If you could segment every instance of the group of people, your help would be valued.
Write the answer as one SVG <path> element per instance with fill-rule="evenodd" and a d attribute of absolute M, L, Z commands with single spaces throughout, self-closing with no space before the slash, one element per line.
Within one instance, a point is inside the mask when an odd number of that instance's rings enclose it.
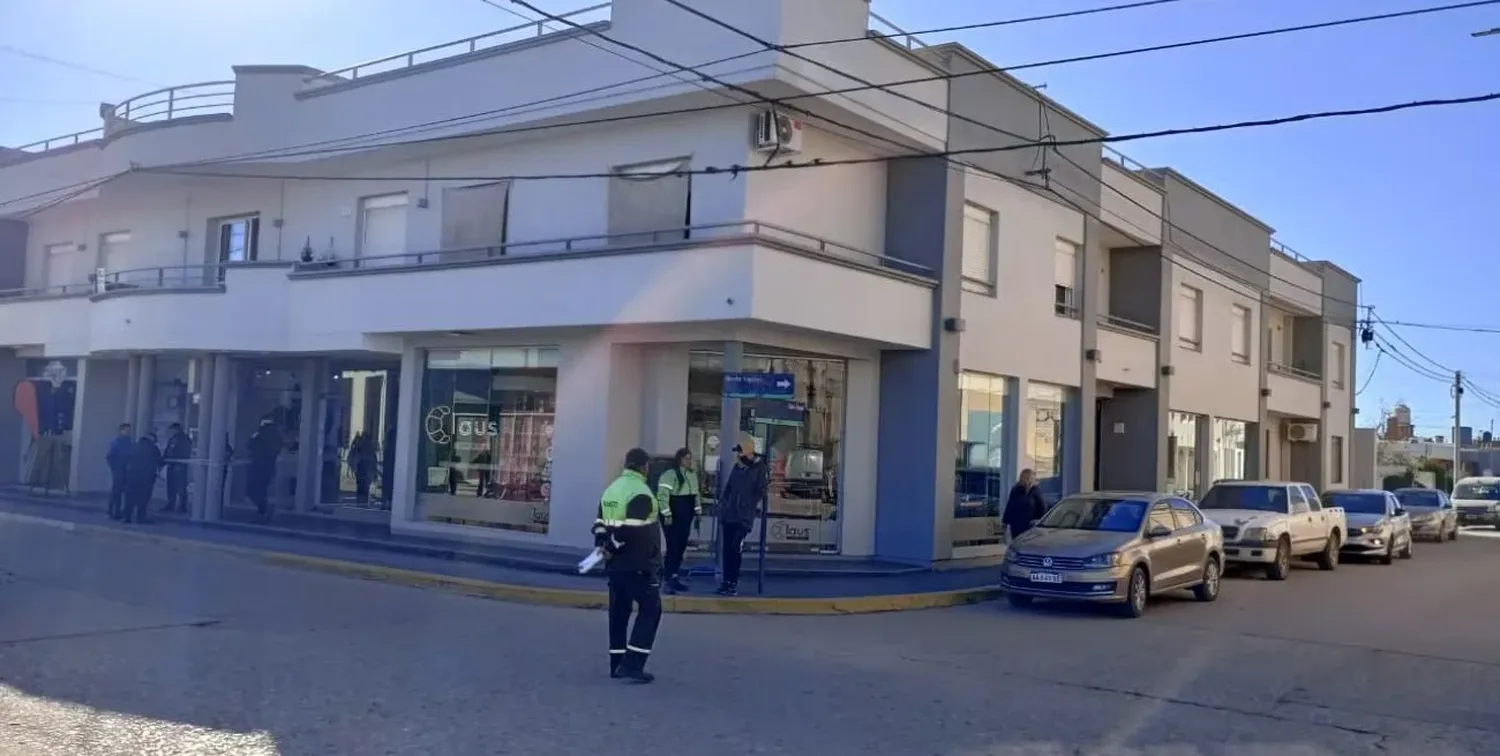
<path fill-rule="evenodd" d="M 138 438 L 134 437 L 131 424 L 122 423 L 105 456 L 112 480 L 108 508 L 110 518 L 130 523 L 149 523 L 148 505 L 154 494 L 158 477 L 166 477 L 167 501 L 161 511 L 186 514 L 189 510 L 188 499 L 189 463 L 193 453 L 193 441 L 179 422 L 169 425 L 165 446 L 159 446 L 157 434 L 149 428 Z M 250 457 L 246 485 L 246 495 L 255 505 L 262 520 L 271 518 L 270 489 L 275 477 L 276 460 L 283 445 L 282 434 L 272 418 L 265 418 L 248 444 Z M 221 473 L 221 486 L 227 491 L 228 466 Z M 225 458 L 233 457 L 234 450 L 225 439 Z"/>
<path fill-rule="evenodd" d="M 609 593 L 609 671 L 611 677 L 644 684 L 655 678 L 645 671 L 662 615 L 661 593 L 664 585 L 669 594 L 689 589 L 681 566 L 695 518 L 703 513 L 697 461 L 687 448 L 676 451 L 672 466 L 661 473 L 654 492 L 648 483 L 652 456 L 637 447 L 627 453 L 621 475 L 603 492 L 593 530 L 596 545 L 605 553 Z M 721 479 L 715 510 L 719 525 L 722 577 L 717 593 L 722 596 L 735 596 L 742 563 L 741 547 L 765 503 L 769 485 L 769 468 L 765 459 L 755 451 L 755 439 L 746 433 L 733 449 L 736 455 L 734 466 Z"/>

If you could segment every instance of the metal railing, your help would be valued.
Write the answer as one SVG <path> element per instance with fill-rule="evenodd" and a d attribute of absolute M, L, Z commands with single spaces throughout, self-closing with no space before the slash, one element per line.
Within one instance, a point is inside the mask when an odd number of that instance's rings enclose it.
<path fill-rule="evenodd" d="M 0 302 L 10 301 L 35 300 L 89 295 L 94 293 L 94 285 L 90 283 L 72 283 L 34 287 L 24 287 L 0 290 Z"/>
<path fill-rule="evenodd" d="M 1159 336 L 1159 329 L 1155 326 L 1135 321 L 1115 315 L 1105 314 L 1099 314 L 1099 324 L 1104 327 L 1137 335 L 1147 336 L 1154 339 Z"/>
<path fill-rule="evenodd" d="M 869 14 L 869 30 L 872 37 L 886 39 L 905 47 L 909 50 L 915 50 L 932 46 L 916 36 L 903 30 L 892 22 L 872 11 Z"/>
<path fill-rule="evenodd" d="M 299 262 L 295 267 L 297 272 L 350 271 L 496 261 L 545 255 L 634 250 L 666 245 L 687 246 L 711 242 L 772 241 L 831 259 L 844 260 L 868 267 L 887 269 L 928 279 L 936 278 L 931 268 L 900 259 L 877 254 L 775 224 L 758 221 L 744 221 L 629 233 L 604 234 L 507 243 L 488 247 L 440 250 L 377 256 L 321 257 Z"/>
<path fill-rule="evenodd" d="M 304 88 L 313 89 L 354 81 L 372 75 L 405 69 L 421 64 L 472 53 L 521 41 L 538 38 L 552 32 L 569 30 L 565 25 L 560 25 L 549 19 L 548 18 L 450 42 L 443 43 L 307 77 Z M 579 25 L 609 20 L 610 3 L 602 3 L 556 15 Z M 548 28 L 549 23 L 563 28 Z"/>
<path fill-rule="evenodd" d="M 216 114 L 233 114 L 235 82 L 231 80 L 198 83 L 165 88 L 133 97 L 113 107 L 110 112 L 113 118 L 134 123 L 144 123 L 169 120 L 190 116 Z"/>
<path fill-rule="evenodd" d="M 1149 168 L 1143 164 L 1118 151 L 1107 145 L 1102 145 L 1103 156 L 1106 161 L 1117 165 L 1128 172 L 1150 172 Z"/>
<path fill-rule="evenodd" d="M 79 144 L 101 138 L 104 132 L 102 127 L 46 139 L 20 146 L 13 149 L 23 152 L 39 153 Z"/>
<path fill-rule="evenodd" d="M 1321 382 L 1322 377 L 1319 372 L 1296 367 L 1279 362 L 1272 361 L 1267 364 L 1268 371 L 1274 373 L 1311 382 Z"/>
<path fill-rule="evenodd" d="M 1271 239 L 1271 245 L 1272 249 L 1300 263 L 1310 263 L 1312 260 L 1286 245 L 1275 239 Z"/>
<path fill-rule="evenodd" d="M 166 266 L 113 270 L 100 268 L 89 278 L 93 294 L 115 293 L 145 290 L 207 289 L 222 285 L 226 266 L 222 264 L 205 264 L 207 265 Z"/>

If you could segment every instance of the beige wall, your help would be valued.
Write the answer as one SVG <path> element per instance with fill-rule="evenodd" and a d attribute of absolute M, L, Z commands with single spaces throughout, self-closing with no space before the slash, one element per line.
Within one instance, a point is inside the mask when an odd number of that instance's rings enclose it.
<path fill-rule="evenodd" d="M 1171 308 L 1171 327 L 1163 330 L 1173 345 L 1171 363 L 1176 369 L 1171 384 L 1171 410 L 1253 422 L 1257 421 L 1259 412 L 1260 308 L 1258 293 L 1194 261 L 1173 256 L 1171 297 L 1177 297 L 1181 286 L 1190 286 L 1201 291 L 1201 352 L 1178 345 L 1179 326 L 1176 306 Z M 1233 306 L 1237 304 L 1250 309 L 1250 364 L 1237 362 L 1231 358 Z"/>

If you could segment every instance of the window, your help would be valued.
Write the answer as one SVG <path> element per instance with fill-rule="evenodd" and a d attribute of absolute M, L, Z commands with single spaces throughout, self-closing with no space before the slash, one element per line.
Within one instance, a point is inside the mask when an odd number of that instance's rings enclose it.
<path fill-rule="evenodd" d="M 1175 494 L 1190 498 L 1196 497 L 1198 481 L 1199 460 L 1198 435 L 1203 418 L 1199 415 L 1179 412 L 1169 412 L 1169 431 L 1167 441 L 1168 488 Z"/>
<path fill-rule="evenodd" d="M 556 408 L 558 350 L 549 347 L 431 350 L 427 356 L 422 388 L 418 488 L 419 516 L 429 521 L 541 533 L 548 532 L 554 419 Z"/>
<path fill-rule="evenodd" d="M 260 218 L 253 215 L 244 217 L 219 219 L 212 222 L 217 226 L 216 235 L 218 252 L 217 259 L 220 263 L 237 263 L 252 262 L 258 259 L 258 245 L 260 229 Z"/>
<path fill-rule="evenodd" d="M 1221 480 L 1237 480 L 1245 478 L 1245 469 L 1247 426 L 1245 422 L 1215 417 L 1211 422 L 1212 444 L 1210 465 L 1212 478 L 1216 481 Z"/>
<path fill-rule="evenodd" d="M 441 201 L 441 246 L 444 260 L 480 258 L 502 254 L 506 236 L 509 196 L 511 187 L 509 182 L 494 183 L 444 189 Z"/>
<path fill-rule="evenodd" d="M 361 198 L 360 203 L 359 231 L 356 255 L 361 258 L 377 258 L 370 264 L 381 265 L 401 264 L 402 260 L 398 256 L 407 253 L 407 214 L 408 196 L 405 192 Z"/>
<path fill-rule="evenodd" d="M 1299 487 L 1308 506 L 1313 511 L 1319 511 L 1323 508 L 1318 494 L 1310 485 L 1301 485 Z"/>
<path fill-rule="evenodd" d="M 1307 498 L 1301 486 L 1290 486 L 1290 513 L 1297 514 L 1305 513 L 1312 510 Z"/>
<path fill-rule="evenodd" d="M 670 161 L 617 167 L 608 183 L 608 230 L 613 244 L 635 245 L 687 238 L 691 219 L 691 176 L 677 173 L 689 166 L 687 158 Z"/>
<path fill-rule="evenodd" d="M 1231 343 L 1231 356 L 1235 361 L 1248 364 L 1250 359 L 1251 313 L 1249 308 L 1237 304 L 1232 306 Z"/>
<path fill-rule="evenodd" d="M 1027 385 L 1026 408 L 1026 433 L 1027 451 L 1037 484 L 1049 506 L 1065 495 L 1076 491 L 1076 476 L 1069 474 L 1066 450 L 1076 447 L 1076 442 L 1068 436 L 1066 419 L 1069 411 L 1076 411 L 1075 399 L 1072 389 L 1030 381 Z"/>
<path fill-rule="evenodd" d="M 966 202 L 964 210 L 962 271 L 963 285 L 966 290 L 991 294 L 995 292 L 996 276 L 996 263 L 998 243 L 996 231 L 996 215 L 992 210 Z"/>
<path fill-rule="evenodd" d="M 1078 305 L 1076 297 L 1076 290 L 1078 277 L 1079 251 L 1078 245 L 1063 239 L 1056 239 L 1054 255 L 1055 313 L 1067 317 L 1078 317 Z"/>
<path fill-rule="evenodd" d="M 1343 437 L 1339 436 L 1330 436 L 1332 460 L 1331 461 L 1332 467 L 1330 474 L 1330 481 L 1335 484 L 1340 484 L 1344 482 L 1344 475 L 1343 471 L 1344 463 L 1344 458 Z"/>
<path fill-rule="evenodd" d="M 1170 504 L 1178 529 L 1186 529 L 1196 527 L 1202 524 L 1202 518 L 1199 512 L 1187 501 L 1179 499 L 1173 499 Z"/>
<path fill-rule="evenodd" d="M 1181 285 L 1178 294 L 1176 312 L 1178 342 L 1181 347 L 1201 351 L 1201 337 L 1202 291 L 1191 286 Z"/>
<path fill-rule="evenodd" d="M 955 510 L 952 541 L 955 547 L 993 545 L 1004 541 L 998 520 L 1015 476 L 1012 462 L 1015 450 L 1007 445 L 1007 433 L 1010 426 L 1009 407 L 1011 379 L 964 371 L 959 377 L 960 406 L 955 485 Z"/>
<path fill-rule="evenodd" d="M 1178 527 L 1170 508 L 1166 502 L 1158 502 L 1151 508 L 1149 519 L 1148 530 L 1157 528 L 1157 526 L 1166 528 L 1170 532 L 1175 531 Z"/>
<path fill-rule="evenodd" d="M 1332 359 L 1333 363 L 1332 378 L 1332 387 L 1341 390 L 1345 388 L 1346 364 L 1346 348 L 1342 343 L 1332 342 Z"/>
<path fill-rule="evenodd" d="M 76 248 L 75 244 L 70 242 L 49 245 L 44 248 L 43 264 L 44 268 L 42 284 L 51 293 L 64 293 L 68 285 L 74 282 L 72 266 L 74 252 Z"/>
<path fill-rule="evenodd" d="M 107 290 L 111 287 L 126 283 L 134 276 L 153 279 L 156 277 L 149 271 L 129 271 L 129 247 L 131 239 L 131 232 L 115 232 L 100 235 L 97 252 L 98 268 L 104 269 L 105 275 L 96 284 L 101 290 Z"/>

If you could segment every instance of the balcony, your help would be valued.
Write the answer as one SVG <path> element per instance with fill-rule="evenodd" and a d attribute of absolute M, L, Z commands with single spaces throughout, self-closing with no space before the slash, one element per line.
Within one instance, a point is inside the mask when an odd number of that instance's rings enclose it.
<path fill-rule="evenodd" d="M 1322 378 L 1317 372 L 1276 361 L 1267 363 L 1267 385 L 1271 392 L 1266 407 L 1271 411 L 1282 415 L 1314 420 L 1320 419 L 1322 407 Z"/>
<path fill-rule="evenodd" d="M 1112 315 L 1100 315 L 1097 341 L 1100 357 L 1097 372 L 1098 379 L 1125 386 L 1154 388 L 1157 384 L 1158 344 L 1159 336 L 1155 327 Z"/>
<path fill-rule="evenodd" d="M 101 105 L 101 116 L 105 119 L 104 136 L 109 137 L 145 124 L 158 123 L 183 119 L 233 115 L 236 81 L 225 80 L 184 85 L 157 90 L 133 97 L 117 105 Z"/>

